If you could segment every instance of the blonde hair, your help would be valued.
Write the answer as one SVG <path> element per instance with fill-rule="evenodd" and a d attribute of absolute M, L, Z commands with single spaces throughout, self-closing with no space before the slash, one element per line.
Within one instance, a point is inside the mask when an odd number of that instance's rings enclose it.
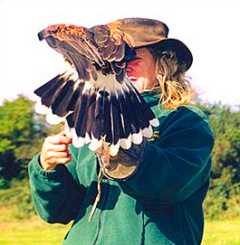
<path fill-rule="evenodd" d="M 158 81 L 160 90 L 160 102 L 165 108 L 170 109 L 175 109 L 182 105 L 186 105 L 191 103 L 195 93 L 190 83 L 185 74 L 185 70 L 184 65 L 178 64 L 177 59 L 175 53 L 169 51 L 164 53 L 160 56 L 155 56 L 156 62 L 156 77 Z"/>

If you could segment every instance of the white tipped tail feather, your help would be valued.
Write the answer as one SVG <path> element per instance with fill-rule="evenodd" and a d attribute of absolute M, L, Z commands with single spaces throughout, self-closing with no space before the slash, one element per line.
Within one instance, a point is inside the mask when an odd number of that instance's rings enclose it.
<path fill-rule="evenodd" d="M 65 129 L 66 135 L 72 138 L 73 145 L 78 148 L 88 143 L 89 150 L 95 151 L 102 146 L 103 142 L 109 143 L 111 156 L 115 156 L 118 152 L 120 147 L 124 149 L 129 149 L 134 144 L 141 144 L 144 138 L 151 138 L 153 135 L 153 127 L 159 127 L 159 122 L 144 100 L 125 75 L 123 82 L 121 83 L 116 80 L 114 75 L 104 75 L 100 72 L 96 81 L 92 80 L 83 82 L 79 80 L 73 81 L 71 75 L 59 75 L 54 78 L 36 90 L 35 92 L 40 98 L 35 107 L 37 112 L 46 115 L 47 122 L 51 124 L 57 124 L 63 121 L 68 125 Z"/>

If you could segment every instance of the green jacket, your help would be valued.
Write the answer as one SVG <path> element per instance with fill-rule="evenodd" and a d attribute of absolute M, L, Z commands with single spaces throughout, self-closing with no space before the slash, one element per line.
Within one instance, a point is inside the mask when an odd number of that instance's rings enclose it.
<path fill-rule="evenodd" d="M 193 105 L 181 106 L 175 110 L 162 110 L 158 104 L 159 96 L 150 91 L 142 94 L 144 98 L 151 107 L 156 116 L 160 119 L 160 125 L 157 130 L 160 136 L 157 140 L 146 142 L 143 159 L 134 175 L 126 180 L 119 181 L 103 179 L 101 198 L 91 222 L 87 220 L 97 193 L 97 173 L 99 169 L 95 155 L 85 146 L 79 149 L 69 146 L 73 159 L 68 165 L 58 165 L 53 171 L 44 171 L 38 163 L 39 155 L 34 156 L 29 165 L 30 186 L 35 209 L 42 219 L 50 223 L 61 223 L 66 224 L 73 220 L 75 220 L 70 230 L 66 235 L 63 244 L 68 245 L 156 245 L 160 244 L 173 245 L 196 245 L 201 243 L 203 233 L 204 221 L 202 204 L 208 190 L 211 165 L 211 153 L 214 143 L 214 137 L 206 116 L 200 109 Z"/>

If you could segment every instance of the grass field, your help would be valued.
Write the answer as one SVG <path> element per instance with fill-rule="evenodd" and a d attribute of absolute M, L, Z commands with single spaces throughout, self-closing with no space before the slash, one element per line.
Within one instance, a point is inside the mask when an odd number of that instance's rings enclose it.
<path fill-rule="evenodd" d="M 63 239 L 70 225 L 47 224 L 36 218 L 27 221 L 9 222 L 6 224 L 0 224 L 0 244 L 3 245 L 59 245 Z M 240 218 L 230 221 L 207 221 L 206 224 L 203 245 L 240 245 Z"/>

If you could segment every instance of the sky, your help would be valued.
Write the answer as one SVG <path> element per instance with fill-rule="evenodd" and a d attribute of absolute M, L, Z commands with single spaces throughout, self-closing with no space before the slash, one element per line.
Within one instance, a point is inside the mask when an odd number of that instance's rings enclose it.
<path fill-rule="evenodd" d="M 60 72 L 65 70 L 62 57 L 43 42 L 39 42 L 37 35 L 39 31 L 51 24 L 62 23 L 79 25 L 88 27 L 99 24 L 103 24 L 120 18 L 131 17 L 141 17 L 157 19 L 166 23 L 170 29 L 169 37 L 180 39 L 191 49 L 194 59 L 193 64 L 188 73 L 191 78 L 191 84 L 204 102 L 228 104 L 234 106 L 240 105 L 240 81 L 238 73 L 240 66 L 239 58 L 240 54 L 240 30 L 239 26 L 240 20 L 239 8 L 236 0 L 220 1 L 215 0 L 209 1 L 205 0 L 199 1 L 182 0 L 178 1 L 146 0 L 127 0 L 97 1 L 85 0 L 49 1 L 43 0 L 39 1 L 21 0 L 0 0 L 0 84 L 0 103 L 5 99 L 14 99 L 19 94 L 24 94 L 35 100 L 33 91 L 38 87 Z"/>

